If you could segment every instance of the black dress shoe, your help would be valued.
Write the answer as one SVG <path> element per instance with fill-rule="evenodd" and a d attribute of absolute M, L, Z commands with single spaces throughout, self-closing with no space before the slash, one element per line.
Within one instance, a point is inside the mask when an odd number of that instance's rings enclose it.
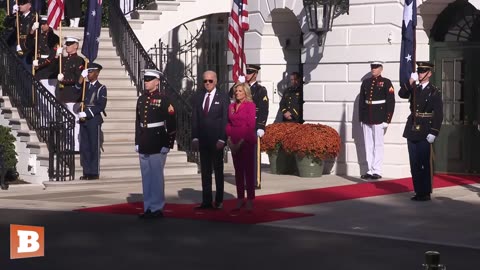
<path fill-rule="evenodd" d="M 163 218 L 164 216 L 162 211 L 161 210 L 157 210 L 152 212 L 151 213 L 149 216 L 149 218 Z"/>
<path fill-rule="evenodd" d="M 412 197 L 411 198 L 412 201 L 430 201 L 431 199 L 430 195 L 426 194 L 428 195 L 421 195 L 417 194 Z"/>
<path fill-rule="evenodd" d="M 255 188 L 256 190 L 260 190 L 261 189 L 261 185 L 259 185 L 255 186 Z"/>
<path fill-rule="evenodd" d="M 139 216 L 138 217 L 142 219 L 144 219 L 149 218 L 152 214 L 151 210 L 149 209 L 148 209 L 143 213 L 139 214 Z"/>
<path fill-rule="evenodd" d="M 367 173 L 368 174 L 361 175 L 361 179 L 373 179 L 373 176 Z"/>
<path fill-rule="evenodd" d="M 80 177 L 80 180 L 89 180 L 90 175 L 89 177 L 89 175 L 84 175 Z"/>
<path fill-rule="evenodd" d="M 205 204 L 204 203 L 200 204 L 201 205 L 195 207 L 194 210 L 201 210 L 214 209 L 214 206 L 211 204 Z"/>
<path fill-rule="evenodd" d="M 371 174 L 371 179 L 377 180 L 378 179 L 382 178 L 382 176 L 378 174 L 373 174 L 372 176 Z"/>
<path fill-rule="evenodd" d="M 99 179 L 99 175 L 89 175 L 88 178 L 88 180 L 98 180 Z"/>

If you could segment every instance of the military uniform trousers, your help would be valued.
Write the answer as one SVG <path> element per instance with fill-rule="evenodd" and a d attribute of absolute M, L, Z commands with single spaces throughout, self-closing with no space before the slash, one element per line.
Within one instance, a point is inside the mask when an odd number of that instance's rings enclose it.
<path fill-rule="evenodd" d="M 432 178 L 433 174 L 432 153 L 432 145 L 425 139 L 418 141 L 407 140 L 411 172 L 414 188 L 415 193 L 420 196 L 425 195 L 430 195 L 432 191 Z"/>
<path fill-rule="evenodd" d="M 167 153 L 159 153 L 155 154 L 139 154 L 140 165 L 142 177 L 142 181 L 144 208 L 145 213 L 148 209 L 153 212 L 160 210 L 163 210 L 165 204 L 164 179 L 164 169 L 167 157 Z"/>
<path fill-rule="evenodd" d="M 384 155 L 384 131 L 383 123 L 379 124 L 368 124 L 362 123 L 362 127 L 363 131 L 367 163 L 368 169 L 367 174 L 373 175 L 374 174 L 382 175 L 382 170 Z"/>
<path fill-rule="evenodd" d="M 83 175 L 89 176 L 98 176 L 99 174 L 100 150 L 101 126 L 94 122 L 89 120 L 87 120 L 80 125 L 80 152 L 81 164 L 83 168 Z"/>

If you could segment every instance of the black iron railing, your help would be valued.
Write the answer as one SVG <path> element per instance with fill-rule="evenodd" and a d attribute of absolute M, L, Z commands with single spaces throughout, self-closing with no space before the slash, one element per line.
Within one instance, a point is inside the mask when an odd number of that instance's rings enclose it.
<path fill-rule="evenodd" d="M 8 46 L 4 39 L 0 37 L 0 83 L 4 95 L 8 95 L 13 106 L 17 108 L 20 117 L 25 119 L 28 125 L 29 129 L 35 131 L 40 142 L 46 143 L 49 151 L 49 179 L 58 181 L 73 180 L 75 176 L 74 129 L 75 125 L 75 117 L 65 106 L 58 102 L 54 96 L 46 90 L 40 82 L 34 79 L 32 75 L 26 68 L 15 54 Z"/>
<path fill-rule="evenodd" d="M 137 95 L 141 94 L 143 90 L 143 75 L 142 70 L 147 69 L 158 69 L 141 44 L 124 16 L 117 0 L 111 3 L 109 11 L 110 24 L 109 25 L 113 42 L 121 59 L 127 70 L 131 79 L 137 90 Z M 178 149 L 186 152 L 190 162 L 199 162 L 197 153 L 191 151 L 191 119 L 192 107 L 181 95 L 178 90 L 174 89 L 164 76 L 161 77 L 161 91 L 165 94 L 173 101 L 176 110 L 177 122 L 177 136 L 176 138 Z"/>

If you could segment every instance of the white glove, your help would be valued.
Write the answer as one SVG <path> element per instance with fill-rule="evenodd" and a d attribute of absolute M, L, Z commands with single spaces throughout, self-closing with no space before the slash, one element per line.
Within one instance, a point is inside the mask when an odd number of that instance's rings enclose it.
<path fill-rule="evenodd" d="M 385 122 L 383 122 L 383 127 L 384 129 L 388 128 L 389 124 Z"/>
<path fill-rule="evenodd" d="M 414 72 L 415 73 L 411 73 L 411 77 L 409 77 L 415 81 L 418 81 L 418 73 Z"/>
<path fill-rule="evenodd" d="M 435 135 L 429 134 L 428 134 L 426 138 L 427 141 L 431 144 L 433 143 L 436 137 Z"/>
<path fill-rule="evenodd" d="M 263 137 L 263 136 L 265 133 L 263 129 L 258 129 L 257 132 L 257 136 L 259 137 Z"/>
<path fill-rule="evenodd" d="M 137 152 L 138 154 L 139 149 L 139 145 L 135 145 L 135 152 Z"/>
<path fill-rule="evenodd" d="M 39 65 L 39 61 L 37 60 L 33 60 L 32 64 L 35 68 L 36 67 Z"/>
<path fill-rule="evenodd" d="M 14 14 L 18 12 L 18 6 L 19 5 L 15 4 L 12 9 L 12 13 Z"/>
<path fill-rule="evenodd" d="M 64 48 L 60 47 L 58 48 L 57 49 L 56 54 L 58 55 L 62 55 L 63 49 Z"/>
<path fill-rule="evenodd" d="M 246 81 L 245 76 L 239 76 L 238 81 L 238 82 L 243 83 Z"/>
<path fill-rule="evenodd" d="M 18 51 L 22 51 L 22 49 L 20 45 L 17 45 L 16 48 L 17 53 Z"/>
<path fill-rule="evenodd" d="M 82 77 L 87 78 L 88 74 L 88 70 L 86 69 L 82 71 L 81 74 Z"/>
<path fill-rule="evenodd" d="M 57 80 L 61 82 L 62 81 L 64 80 L 64 75 L 61 73 L 57 75 Z"/>
<path fill-rule="evenodd" d="M 170 148 L 164 147 L 162 147 L 161 150 L 161 152 L 159 153 L 163 154 L 167 154 L 170 150 Z"/>
<path fill-rule="evenodd" d="M 87 116 L 85 112 L 79 112 L 78 115 L 79 118 L 86 118 Z"/>
<path fill-rule="evenodd" d="M 477 128 L 480 132 L 480 124 L 478 124 Z"/>
<path fill-rule="evenodd" d="M 32 30 L 34 31 L 38 29 L 39 27 L 39 23 L 38 22 L 34 22 L 32 26 Z"/>

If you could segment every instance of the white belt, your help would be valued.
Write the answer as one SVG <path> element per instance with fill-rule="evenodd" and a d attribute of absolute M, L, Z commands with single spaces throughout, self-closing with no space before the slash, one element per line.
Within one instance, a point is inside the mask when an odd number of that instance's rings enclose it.
<path fill-rule="evenodd" d="M 40 55 L 40 58 L 45 59 L 49 57 L 49 55 Z"/>
<path fill-rule="evenodd" d="M 158 122 L 154 123 L 148 123 L 146 126 L 147 128 L 151 128 L 164 126 L 165 123 L 163 122 Z M 142 123 L 140 123 L 140 125 L 142 128 L 145 127 L 145 125 Z"/>
<path fill-rule="evenodd" d="M 382 104 L 386 103 L 386 100 L 375 100 L 373 101 L 365 100 L 365 103 L 368 104 Z"/>

